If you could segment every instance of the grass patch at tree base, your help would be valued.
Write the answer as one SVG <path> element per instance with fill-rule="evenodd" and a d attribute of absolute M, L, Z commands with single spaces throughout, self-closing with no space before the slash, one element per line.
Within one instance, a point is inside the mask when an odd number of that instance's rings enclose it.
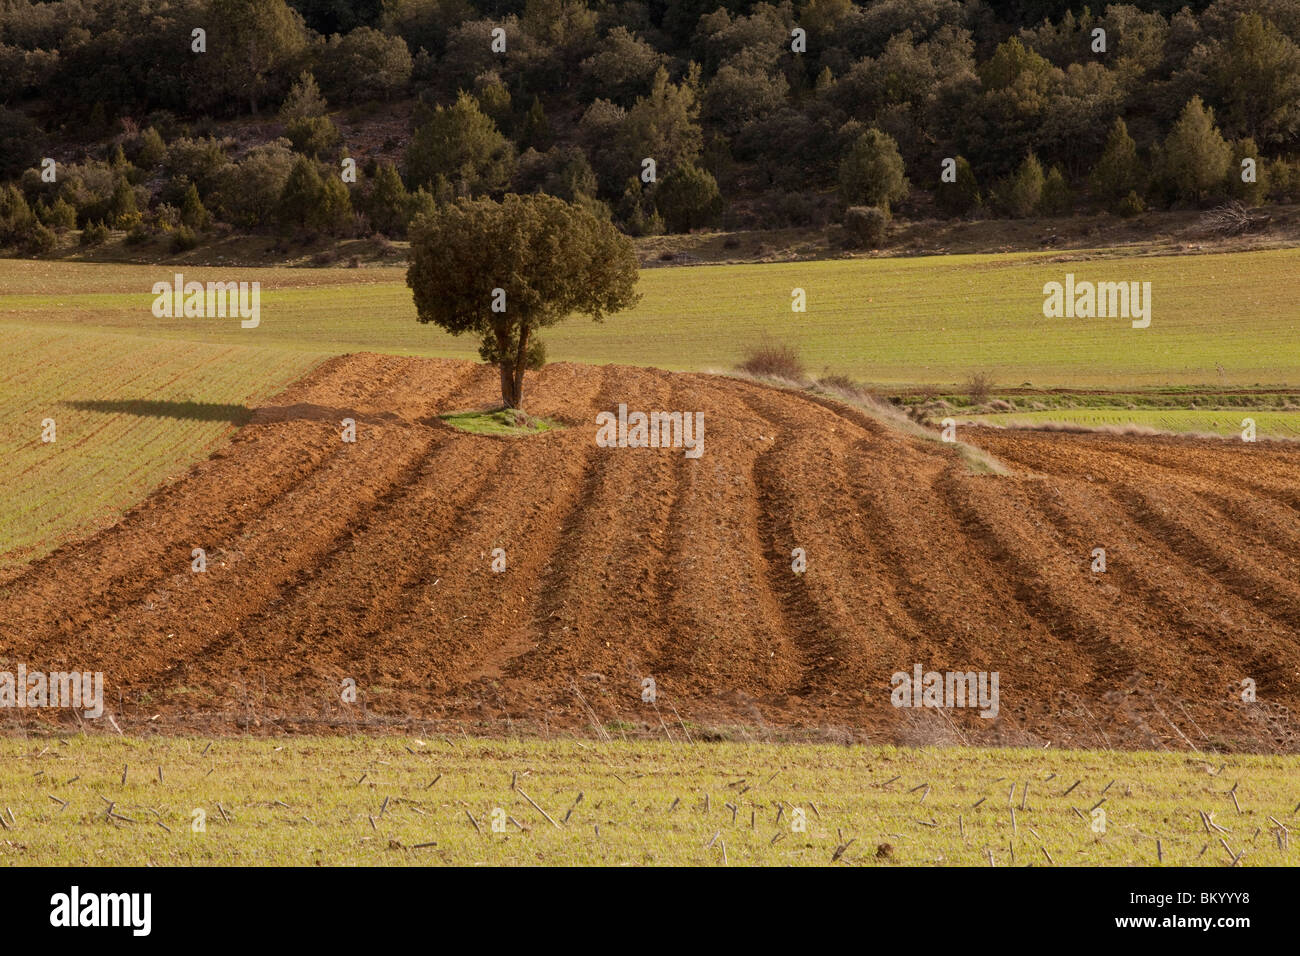
<path fill-rule="evenodd" d="M 437 416 L 443 421 L 457 429 L 471 434 L 503 436 L 519 436 L 539 434 L 564 427 L 563 423 L 550 419 L 535 417 L 517 409 L 499 408 L 500 409 L 454 412 Z"/>

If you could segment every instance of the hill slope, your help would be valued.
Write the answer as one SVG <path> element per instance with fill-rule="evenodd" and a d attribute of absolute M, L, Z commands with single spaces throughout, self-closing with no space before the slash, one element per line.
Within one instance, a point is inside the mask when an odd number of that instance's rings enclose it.
<path fill-rule="evenodd" d="M 120 720 L 204 727 L 300 727 L 349 722 L 339 685 L 352 677 L 371 716 L 589 732 L 593 714 L 603 722 L 725 724 L 906 742 L 969 741 L 1097 746 L 1298 749 L 1284 710 L 1300 707 L 1300 447 L 1286 444 L 971 429 L 964 434 L 1012 468 L 1012 476 L 973 476 L 950 447 L 909 437 L 851 409 L 732 379 L 627 367 L 554 364 L 528 382 L 527 409 L 574 426 L 523 440 L 461 434 L 435 416 L 495 402 L 495 372 L 466 362 L 362 354 L 334 358 L 260 409 L 229 445 L 90 540 L 61 548 L 0 589 L 0 646 L 11 668 L 103 670 L 111 710 Z M 891 707 L 890 675 L 919 664 L 928 670 L 986 670 L 1000 673 L 1000 717 Z M 691 461 L 679 450 L 598 448 L 594 416 L 623 402 L 632 409 L 704 412 L 704 456 Z M 659 711 L 640 700 L 644 676 L 658 682 Z M 1257 681 L 1259 704 L 1240 703 L 1241 679 Z M 791 549 L 807 550 L 807 574 L 791 573 Z M 207 573 L 190 571 L 192 548 L 207 549 Z M 358 421 L 356 444 L 340 441 L 339 421 Z M 1107 549 L 1107 573 L 1089 571 L 1096 547 Z M 494 548 L 505 549 L 508 570 L 492 573 Z"/>

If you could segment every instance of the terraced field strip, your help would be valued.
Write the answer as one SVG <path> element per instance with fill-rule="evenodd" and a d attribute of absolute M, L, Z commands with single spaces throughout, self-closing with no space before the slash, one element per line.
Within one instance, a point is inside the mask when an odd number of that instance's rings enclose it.
<path fill-rule="evenodd" d="M 143 337 L 60 327 L 5 327 L 6 355 L 0 389 L 0 472 L 6 492 L 0 515 L 0 577 L 63 542 L 112 523 L 154 488 L 176 477 L 247 420 L 252 406 L 306 372 L 322 357 L 303 351 Z M 42 441 L 45 420 L 54 420 L 54 442 Z"/>
<path fill-rule="evenodd" d="M 642 303 L 600 325 L 576 319 L 546 333 L 551 359 L 694 370 L 732 367 L 749 346 L 767 337 L 797 345 L 812 372 L 837 372 L 880 384 L 961 383 L 977 372 L 987 372 L 998 385 L 1133 387 L 1176 384 L 1277 385 L 1300 383 L 1300 305 L 1280 275 L 1300 274 L 1300 249 L 1210 255 L 1098 259 L 1049 253 L 844 260 L 776 264 L 648 269 L 641 274 Z M 0 322 L 104 327 L 150 335 L 243 345 L 256 343 L 331 352 L 374 350 L 392 353 L 474 358 L 476 343 L 417 325 L 402 268 L 328 269 L 184 268 L 185 279 L 262 282 L 262 326 L 246 331 L 230 320 L 157 319 L 150 313 L 153 283 L 173 280 L 171 267 L 0 261 Z M 1042 315 L 1044 283 L 1063 280 L 1068 271 L 1082 281 L 1151 282 L 1151 327 L 1134 330 L 1127 319 L 1048 319 Z M 791 292 L 798 287 L 807 292 L 808 312 L 791 312 Z"/>
<path fill-rule="evenodd" d="M 70 736 L 0 740 L 0 784 L 7 816 L 0 863 L 31 865 L 526 865 L 905 866 L 914 865 L 1007 866 L 1088 865 L 1295 866 L 1300 848 L 1293 836 L 1299 758 L 1008 749 L 850 747 L 747 743 L 524 741 L 445 737 L 221 739 Z"/>

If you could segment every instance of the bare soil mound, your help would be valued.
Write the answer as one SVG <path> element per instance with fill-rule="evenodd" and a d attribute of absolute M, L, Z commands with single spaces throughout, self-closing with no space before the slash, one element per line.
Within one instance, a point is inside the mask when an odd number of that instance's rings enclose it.
<path fill-rule="evenodd" d="M 528 381 L 527 410 L 572 426 L 525 439 L 462 434 L 436 415 L 496 404 L 496 372 L 470 363 L 362 354 L 333 359 L 255 414 L 229 445 L 93 538 L 58 550 L 0 588 L 0 653 L 9 668 L 103 671 L 110 710 L 120 723 L 182 729 L 320 730 L 365 725 L 602 733 L 597 724 L 682 737 L 717 732 L 901 742 L 1274 750 L 1300 750 L 1289 714 L 1300 702 L 1300 447 L 1282 444 L 968 429 L 963 436 L 1009 465 L 1012 476 L 972 475 L 952 447 L 907 436 L 851 408 L 733 379 L 635 368 L 553 364 Z M 692 460 L 679 449 L 598 448 L 595 416 L 622 403 L 631 409 L 704 412 L 704 455 Z M 999 715 L 983 719 L 975 709 L 894 708 L 891 674 L 924 670 L 999 672 Z M 192 548 L 207 550 L 207 572 L 191 571 Z M 340 440 L 342 419 L 356 419 L 356 443 Z M 805 549 L 807 572 L 792 573 L 792 549 Z M 641 700 L 644 678 L 656 681 L 657 705 Z M 1094 548 L 1106 549 L 1106 573 L 1092 571 Z M 357 703 L 340 700 L 346 679 L 357 683 Z M 1255 703 L 1242 701 L 1243 679 L 1255 681 Z M 505 550 L 506 571 L 492 571 L 495 548 Z"/>

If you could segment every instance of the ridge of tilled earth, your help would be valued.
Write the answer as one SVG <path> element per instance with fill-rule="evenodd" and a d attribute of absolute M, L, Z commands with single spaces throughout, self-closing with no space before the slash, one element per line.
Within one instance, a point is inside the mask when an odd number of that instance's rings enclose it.
<path fill-rule="evenodd" d="M 58 549 L 0 589 L 0 660 L 35 670 L 102 671 L 118 723 L 211 731 L 437 726 L 604 734 L 598 725 L 707 736 L 709 727 L 876 742 L 1275 750 L 1300 750 L 1289 715 L 1300 703 L 1300 448 L 1191 439 L 968 429 L 962 435 L 1011 467 L 1011 476 L 972 475 L 951 447 L 910 437 L 847 407 L 735 379 L 628 367 L 555 364 L 528 378 L 526 409 L 571 426 L 524 439 L 461 434 L 436 415 L 495 404 L 497 373 L 481 364 L 365 354 L 332 359 L 256 412 L 231 443 L 92 538 Z M 594 416 L 623 402 L 631 409 L 704 412 L 704 455 L 692 461 L 679 450 L 598 448 Z M 974 709 L 894 708 L 890 675 L 923 669 L 998 672 L 999 716 L 982 719 Z M 192 548 L 207 550 L 207 573 L 190 571 Z M 341 419 L 357 421 L 356 443 L 340 440 Z M 807 573 L 791 572 L 793 549 L 807 552 Z M 1091 571 L 1094 548 L 1106 549 L 1106 573 Z M 644 678 L 654 678 L 658 703 L 642 701 Z M 347 679 L 359 689 L 355 705 L 340 700 Z M 1242 680 L 1255 681 L 1256 703 L 1242 701 Z M 491 570 L 495 548 L 506 552 L 506 572 Z"/>

